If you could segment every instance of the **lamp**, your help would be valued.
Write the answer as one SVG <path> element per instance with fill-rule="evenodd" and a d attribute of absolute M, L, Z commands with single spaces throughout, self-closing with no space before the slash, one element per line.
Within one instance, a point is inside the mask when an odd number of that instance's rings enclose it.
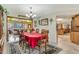
<path fill-rule="evenodd" d="M 36 18 L 36 16 L 37 15 L 33 14 L 32 9 L 32 7 L 29 7 L 29 13 L 25 15 L 32 20 L 35 16 Z"/>

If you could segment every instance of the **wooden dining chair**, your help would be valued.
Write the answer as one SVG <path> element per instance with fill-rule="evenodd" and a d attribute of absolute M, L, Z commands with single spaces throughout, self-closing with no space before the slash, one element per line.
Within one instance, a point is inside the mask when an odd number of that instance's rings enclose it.
<path fill-rule="evenodd" d="M 26 53 L 26 49 L 29 49 L 29 55 L 30 53 L 30 48 L 28 43 L 25 39 L 27 38 L 21 34 L 23 33 L 20 34 L 20 39 L 19 44 L 21 48 L 22 46 L 22 51 L 23 49 L 25 54 Z"/>
<path fill-rule="evenodd" d="M 42 47 L 46 48 L 45 49 L 45 53 L 47 50 L 48 41 L 46 40 L 41 40 L 39 41 L 38 41 L 39 53 L 40 53 Z"/>
<path fill-rule="evenodd" d="M 45 53 L 46 53 L 48 42 L 48 30 L 43 31 L 45 30 L 43 30 L 42 34 L 41 32 L 42 36 L 42 40 L 38 41 L 39 50 L 39 54 L 40 52 L 42 47 L 46 48 L 45 49 Z"/>
<path fill-rule="evenodd" d="M 19 39 L 19 44 L 22 45 L 23 41 L 25 38 L 22 34 L 23 32 L 23 30 L 21 30 L 19 31 L 19 35 L 20 41 Z"/>
<path fill-rule="evenodd" d="M 36 32 L 39 33 L 39 29 L 36 29 Z"/>

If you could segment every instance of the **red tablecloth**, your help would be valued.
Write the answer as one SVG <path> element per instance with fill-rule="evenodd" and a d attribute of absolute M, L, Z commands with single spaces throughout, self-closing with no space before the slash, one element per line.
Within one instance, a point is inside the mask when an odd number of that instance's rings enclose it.
<path fill-rule="evenodd" d="M 29 33 L 25 32 L 22 34 L 26 37 L 26 41 L 28 41 L 28 42 L 31 47 L 32 48 L 33 48 L 37 45 L 38 41 L 42 39 L 42 35 L 38 33 Z"/>

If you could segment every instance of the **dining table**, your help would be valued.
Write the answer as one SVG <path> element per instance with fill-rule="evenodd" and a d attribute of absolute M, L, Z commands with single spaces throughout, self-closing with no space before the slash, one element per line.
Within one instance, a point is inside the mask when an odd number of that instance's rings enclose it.
<path fill-rule="evenodd" d="M 39 40 L 42 40 L 42 35 L 38 33 L 34 32 L 33 33 L 23 32 L 23 36 L 25 37 L 25 41 L 28 42 L 28 43 L 31 48 L 35 48 L 37 45 Z"/>

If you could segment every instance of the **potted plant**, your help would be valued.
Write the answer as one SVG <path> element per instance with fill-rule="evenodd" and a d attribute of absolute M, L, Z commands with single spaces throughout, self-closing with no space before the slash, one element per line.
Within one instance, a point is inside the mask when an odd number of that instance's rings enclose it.
<path fill-rule="evenodd" d="M 0 5 L 0 11 L 2 11 L 3 13 L 4 9 L 2 5 Z"/>
<path fill-rule="evenodd" d="M 3 16 L 4 9 L 2 5 L 0 5 L 0 14 L 1 12 Z"/>
<path fill-rule="evenodd" d="M 1 39 L 3 32 L 2 25 L 3 27 L 2 23 L 3 19 L 2 21 L 3 13 L 3 12 L 7 13 L 7 10 L 2 7 L 4 6 L 0 5 L 0 28 L 1 26 L 0 33 L 0 39 Z"/>
<path fill-rule="evenodd" d="M 3 16 L 3 12 L 7 13 L 7 10 L 2 7 L 4 6 L 0 5 L 0 11 L 2 14 Z"/>

